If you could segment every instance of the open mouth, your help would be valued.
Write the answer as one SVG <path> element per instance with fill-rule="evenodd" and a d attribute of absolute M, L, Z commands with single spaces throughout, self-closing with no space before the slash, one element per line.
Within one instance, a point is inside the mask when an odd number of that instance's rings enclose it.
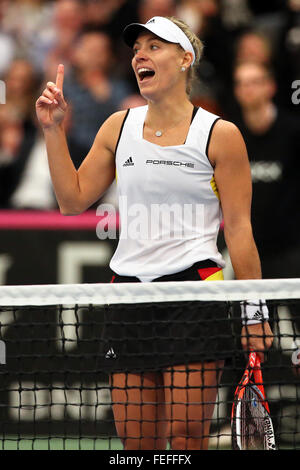
<path fill-rule="evenodd" d="M 140 69 L 139 69 L 137 73 L 138 73 L 139 78 L 140 82 L 142 82 L 146 80 L 148 78 L 152 78 L 155 74 L 154 70 L 147 68 L 142 68 Z"/>

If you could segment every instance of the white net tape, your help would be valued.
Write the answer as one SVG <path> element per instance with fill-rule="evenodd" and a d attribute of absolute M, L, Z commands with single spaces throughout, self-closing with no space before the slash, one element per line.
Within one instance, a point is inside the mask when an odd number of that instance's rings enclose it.
<path fill-rule="evenodd" d="M 300 279 L 275 279 L 270 280 L 240 280 L 199 282 L 199 281 L 140 283 L 98 284 L 35 285 L 31 286 L 0 286 L 0 306 L 38 306 L 70 304 L 86 305 L 90 304 L 97 305 L 127 303 L 138 303 L 184 301 L 234 301 L 263 298 L 267 300 L 294 299 L 300 299 Z"/>

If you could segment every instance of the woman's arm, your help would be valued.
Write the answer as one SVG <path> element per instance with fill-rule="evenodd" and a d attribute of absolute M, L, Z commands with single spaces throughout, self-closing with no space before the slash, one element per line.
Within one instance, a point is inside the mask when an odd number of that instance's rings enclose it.
<path fill-rule="evenodd" d="M 250 167 L 248 159 L 246 147 L 243 139 L 238 129 L 232 123 L 221 120 L 216 123 L 214 130 L 209 150 L 209 158 L 214 167 L 214 174 L 220 197 L 224 220 L 224 233 L 226 242 L 230 255 L 236 278 L 239 279 L 257 279 L 261 278 L 261 271 L 260 262 L 256 246 L 253 238 L 251 222 L 251 209 L 252 187 Z"/>
<path fill-rule="evenodd" d="M 237 279 L 261 279 L 261 274 L 260 260 L 253 236 L 251 222 L 251 208 L 252 188 L 250 167 L 246 147 L 240 132 L 234 124 L 221 120 L 215 124 L 208 152 L 208 156 L 214 168 L 215 179 L 219 192 L 224 219 L 224 233 L 235 275 Z M 272 341 L 272 334 L 268 322 L 245 326 L 242 332 L 242 342 L 245 349 L 253 349 L 260 351 L 270 348 Z M 263 361 L 263 353 L 259 354 Z"/>
<path fill-rule="evenodd" d="M 56 196 L 61 212 L 65 215 L 74 215 L 82 212 L 99 199 L 108 188 L 114 179 L 115 175 L 115 163 L 114 152 L 121 126 L 126 112 L 122 111 L 111 116 L 101 127 L 89 152 L 78 171 L 75 168 L 69 153 L 64 127 L 64 120 L 67 108 L 63 95 L 63 88 L 64 70 L 62 65 L 59 65 L 57 74 L 56 83 L 49 82 L 36 103 L 37 116 L 44 133 L 47 150 L 50 172 Z"/>

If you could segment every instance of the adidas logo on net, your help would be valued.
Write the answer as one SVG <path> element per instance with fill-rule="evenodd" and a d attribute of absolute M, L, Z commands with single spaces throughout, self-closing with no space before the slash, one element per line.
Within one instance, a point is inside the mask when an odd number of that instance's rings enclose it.
<path fill-rule="evenodd" d="M 105 358 L 108 359 L 116 359 L 117 357 L 116 353 L 114 352 L 113 348 L 110 348 L 105 355 Z"/>
<path fill-rule="evenodd" d="M 132 157 L 130 157 L 130 159 L 129 157 L 123 165 L 123 167 L 134 166 L 134 163 Z"/>

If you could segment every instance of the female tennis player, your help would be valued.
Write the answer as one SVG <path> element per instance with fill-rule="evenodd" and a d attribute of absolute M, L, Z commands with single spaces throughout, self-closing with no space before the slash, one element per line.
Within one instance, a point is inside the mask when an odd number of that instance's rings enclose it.
<path fill-rule="evenodd" d="M 79 214 L 96 202 L 114 180 L 116 172 L 122 225 L 119 243 L 110 265 L 114 273 L 113 282 L 142 282 L 222 279 L 223 259 L 216 246 L 222 210 L 227 244 L 237 280 L 261 278 L 260 261 L 252 233 L 250 218 L 251 192 L 251 177 L 245 145 L 238 128 L 203 109 L 194 108 L 189 98 L 191 80 L 202 53 L 202 43 L 183 22 L 174 18 L 154 17 L 145 24 L 131 24 L 124 30 L 124 40 L 133 50 L 132 66 L 141 93 L 148 105 L 114 114 L 101 127 L 89 152 L 80 168 L 76 172 L 69 153 L 64 128 L 67 105 L 63 96 L 64 66 L 58 65 L 56 83 L 49 82 L 36 104 L 37 115 L 45 136 L 52 180 L 61 213 L 67 215 Z M 184 312 L 168 306 L 144 309 L 138 313 L 134 310 L 110 309 L 108 320 L 114 320 L 114 324 L 107 327 L 104 337 L 110 337 L 105 356 L 111 370 L 112 400 L 117 431 L 126 449 L 165 449 L 168 439 L 172 449 L 207 449 L 210 424 L 224 360 L 231 355 L 234 348 L 227 319 L 228 314 L 226 304 L 185 304 Z M 272 342 L 272 333 L 268 323 L 268 311 L 262 301 L 243 307 L 242 343 L 245 348 L 259 351 L 261 359 Z M 123 231 L 133 220 L 137 203 L 149 214 L 154 207 L 190 209 L 172 222 L 172 217 L 165 217 L 159 224 L 152 223 L 151 236 L 133 236 Z"/>

